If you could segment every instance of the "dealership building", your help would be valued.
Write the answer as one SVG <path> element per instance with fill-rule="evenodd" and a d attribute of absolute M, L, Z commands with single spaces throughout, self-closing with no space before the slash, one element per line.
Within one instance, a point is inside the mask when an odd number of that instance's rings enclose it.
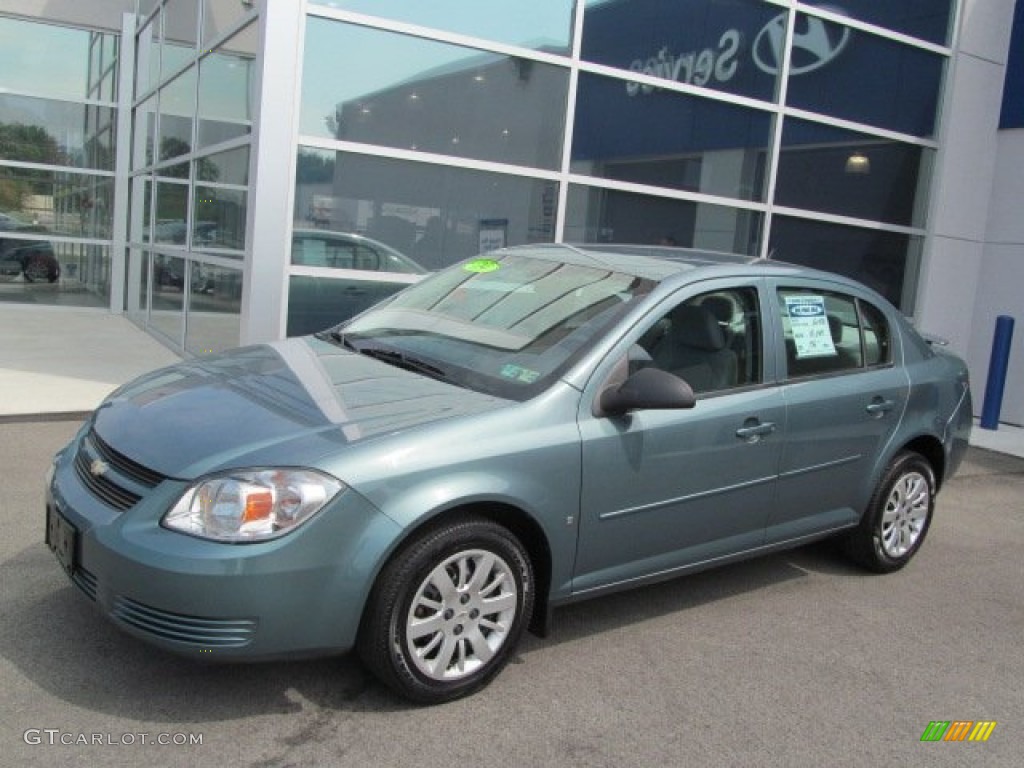
<path fill-rule="evenodd" d="M 673 244 L 800 263 L 857 277 L 889 298 L 925 330 L 948 339 L 969 360 L 980 410 L 996 317 L 1024 313 L 1024 76 L 1024 10 L 1005 0 L 433 0 L 0 0 L 0 300 L 7 304 L 72 306 L 122 314 L 174 349 L 190 355 L 302 333 L 337 322 L 433 270 L 498 246 L 546 242 Z M 1001 418 L 1024 425 L 1024 329 L 1017 330 Z"/>

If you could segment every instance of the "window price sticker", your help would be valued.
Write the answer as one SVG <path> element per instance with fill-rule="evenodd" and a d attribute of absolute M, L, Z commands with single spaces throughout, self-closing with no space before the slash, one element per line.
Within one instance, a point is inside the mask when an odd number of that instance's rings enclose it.
<path fill-rule="evenodd" d="M 837 354 L 833 343 L 823 296 L 785 296 L 785 302 L 788 312 L 797 359 L 833 356 Z"/>

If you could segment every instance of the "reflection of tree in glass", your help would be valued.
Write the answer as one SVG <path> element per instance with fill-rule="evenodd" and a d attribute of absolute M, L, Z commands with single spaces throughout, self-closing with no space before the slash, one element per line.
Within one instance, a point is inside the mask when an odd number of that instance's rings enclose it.
<path fill-rule="evenodd" d="M 0 159 L 56 165 L 65 164 L 68 160 L 54 138 L 41 127 L 16 123 L 0 123 Z M 33 194 L 33 184 L 52 180 L 52 172 L 40 170 L 4 168 L 0 166 L 0 210 L 16 210 L 21 208 L 25 196 Z"/>
<path fill-rule="evenodd" d="M 312 152 L 300 151 L 297 158 L 297 166 L 296 173 L 297 181 L 301 183 L 323 183 L 332 181 L 334 177 L 335 162 L 333 152 L 327 156 L 321 152 Z"/>
<path fill-rule="evenodd" d="M 161 142 L 160 160 L 163 161 L 188 154 L 191 150 L 191 146 L 183 140 L 175 137 L 164 137 Z M 221 171 L 209 158 L 200 158 L 196 160 L 198 180 L 203 181 L 217 181 Z M 160 176 L 175 178 L 188 178 L 188 163 L 184 163 L 161 169 Z"/>

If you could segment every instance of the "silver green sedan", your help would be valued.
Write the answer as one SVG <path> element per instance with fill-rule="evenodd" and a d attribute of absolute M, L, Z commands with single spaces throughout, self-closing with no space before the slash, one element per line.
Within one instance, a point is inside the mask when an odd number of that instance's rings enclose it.
<path fill-rule="evenodd" d="M 773 262 L 674 249 L 543 245 L 499 250 L 435 274 L 368 311 L 321 334 L 196 359 L 144 376 L 109 396 L 55 460 L 46 484 L 47 542 L 73 583 L 123 630 L 169 650 L 205 659 L 237 660 L 346 652 L 352 648 L 385 683 L 415 702 L 435 703 L 469 694 L 496 677 L 528 627 L 544 635 L 555 606 L 836 535 L 860 564 L 878 573 L 907 565 L 925 540 L 938 490 L 964 457 L 972 412 L 967 368 L 954 354 L 926 342 L 880 295 L 846 278 Z"/>

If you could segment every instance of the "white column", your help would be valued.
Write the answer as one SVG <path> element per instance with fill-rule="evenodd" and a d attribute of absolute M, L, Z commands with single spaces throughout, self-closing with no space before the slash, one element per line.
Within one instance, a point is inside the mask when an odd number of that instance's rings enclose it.
<path fill-rule="evenodd" d="M 265 0 L 260 5 L 260 61 L 257 77 L 253 133 L 250 161 L 250 189 L 247 230 L 249 238 L 245 258 L 245 278 L 242 301 L 241 343 L 248 344 L 280 339 L 284 335 L 287 288 L 287 266 L 290 255 L 289 232 L 294 191 L 294 152 L 297 121 L 297 95 L 301 88 L 299 68 L 305 4 Z"/>
<path fill-rule="evenodd" d="M 985 301 L 978 291 L 982 266 L 985 236 L 996 161 L 997 132 L 1003 84 L 1015 0 L 964 0 L 961 7 L 956 54 L 949 73 L 941 120 L 941 147 L 937 158 L 928 227 L 930 236 L 925 250 L 916 313 L 918 328 L 948 338 L 955 349 L 968 357 L 976 394 L 983 385 L 986 371 L 980 368 L 972 346 L 974 315 L 972 308 Z M 980 411 L 981 397 L 976 395 L 976 409 Z"/>
<path fill-rule="evenodd" d="M 112 217 L 113 224 L 111 249 L 110 312 L 121 314 L 125 309 L 126 248 L 128 240 L 128 218 L 129 180 L 131 161 L 132 111 L 134 76 L 136 16 L 131 13 L 124 13 L 122 17 L 120 49 L 120 57 L 116 135 L 115 178 Z M 135 302 L 137 307 L 137 292 L 135 292 Z"/>

